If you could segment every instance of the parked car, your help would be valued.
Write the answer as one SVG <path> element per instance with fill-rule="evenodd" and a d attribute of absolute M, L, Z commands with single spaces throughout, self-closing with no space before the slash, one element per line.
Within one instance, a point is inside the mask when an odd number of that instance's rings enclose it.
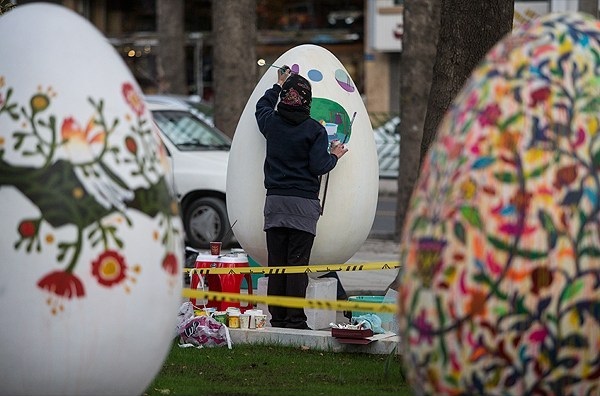
<path fill-rule="evenodd" d="M 160 136 L 167 150 L 171 164 L 175 191 L 181 207 L 181 213 L 188 245 L 198 249 L 208 249 L 210 241 L 221 241 L 225 247 L 232 239 L 226 207 L 226 181 L 228 157 L 231 144 L 231 139 L 219 130 L 200 119 L 185 101 L 168 96 L 152 95 L 145 98 L 147 104 L 160 131 Z"/>

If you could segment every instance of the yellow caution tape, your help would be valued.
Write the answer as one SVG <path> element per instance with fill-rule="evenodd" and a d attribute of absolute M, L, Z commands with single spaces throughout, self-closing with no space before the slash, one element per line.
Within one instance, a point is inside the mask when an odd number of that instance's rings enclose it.
<path fill-rule="evenodd" d="M 355 263 L 351 264 L 337 264 L 321 265 L 299 266 L 273 267 L 224 267 L 218 268 L 214 267 L 200 268 L 185 268 L 184 271 L 190 273 L 195 273 L 204 275 L 211 274 L 261 274 L 265 275 L 276 274 L 290 274 L 303 273 L 322 272 L 339 271 L 346 272 L 353 271 L 376 270 L 386 270 L 399 268 L 401 264 L 397 261 L 391 261 L 389 262 Z"/>
<path fill-rule="evenodd" d="M 360 311 L 390 313 L 396 313 L 397 307 L 396 303 L 379 303 L 353 302 L 337 300 L 315 300 L 296 297 L 276 296 L 256 295 L 232 293 L 214 292 L 210 292 L 188 288 L 184 288 L 182 292 L 183 297 L 194 298 L 202 300 L 206 299 L 216 301 L 262 303 L 268 305 L 273 305 L 291 308 L 304 308 L 319 309 L 341 311 Z"/>

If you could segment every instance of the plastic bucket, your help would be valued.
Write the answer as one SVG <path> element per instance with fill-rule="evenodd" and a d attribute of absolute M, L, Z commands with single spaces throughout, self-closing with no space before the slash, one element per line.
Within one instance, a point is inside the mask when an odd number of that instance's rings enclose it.
<path fill-rule="evenodd" d="M 257 289 L 258 285 L 258 280 L 264 276 L 263 274 L 252 274 L 251 276 L 253 284 Z M 251 267 L 263 267 L 251 257 L 247 256 L 250 268 Z M 242 284 L 242 288 L 247 288 L 247 282 L 244 278 L 244 280 Z"/>
<path fill-rule="evenodd" d="M 371 303 L 375 303 L 379 304 L 383 303 L 384 297 L 385 296 L 350 296 L 348 299 L 349 302 Z M 352 316 L 355 317 L 367 314 L 371 314 L 375 312 L 359 311 L 352 311 Z"/>
<path fill-rule="evenodd" d="M 354 302 L 369 303 L 380 304 L 384 303 L 385 296 L 352 296 L 348 298 L 348 302 Z M 383 323 L 389 322 L 393 320 L 393 314 L 384 313 L 378 312 L 356 311 L 352 311 L 352 317 L 356 317 L 368 314 L 374 314 L 380 317 Z M 386 302 L 387 305 L 391 303 Z"/>

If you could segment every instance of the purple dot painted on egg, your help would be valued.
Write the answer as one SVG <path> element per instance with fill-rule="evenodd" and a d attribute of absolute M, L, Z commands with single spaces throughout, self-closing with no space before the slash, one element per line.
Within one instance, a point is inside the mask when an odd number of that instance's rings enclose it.
<path fill-rule="evenodd" d="M 354 92 L 355 88 L 351 79 L 345 71 L 341 69 L 337 69 L 335 72 L 335 78 L 341 88 L 348 92 Z"/>
<path fill-rule="evenodd" d="M 298 64 L 293 64 L 291 67 L 292 72 L 297 73 L 299 73 L 300 68 Z"/>
<path fill-rule="evenodd" d="M 307 75 L 310 80 L 315 82 L 319 82 L 323 79 L 323 75 L 320 71 L 315 69 L 312 69 L 308 71 Z"/>

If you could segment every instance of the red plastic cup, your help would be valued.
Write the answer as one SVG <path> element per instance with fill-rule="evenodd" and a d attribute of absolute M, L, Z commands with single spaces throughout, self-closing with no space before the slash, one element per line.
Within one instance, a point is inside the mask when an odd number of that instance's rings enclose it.
<path fill-rule="evenodd" d="M 222 242 L 210 242 L 210 251 L 211 255 L 219 255 L 221 254 L 221 250 Z"/>

